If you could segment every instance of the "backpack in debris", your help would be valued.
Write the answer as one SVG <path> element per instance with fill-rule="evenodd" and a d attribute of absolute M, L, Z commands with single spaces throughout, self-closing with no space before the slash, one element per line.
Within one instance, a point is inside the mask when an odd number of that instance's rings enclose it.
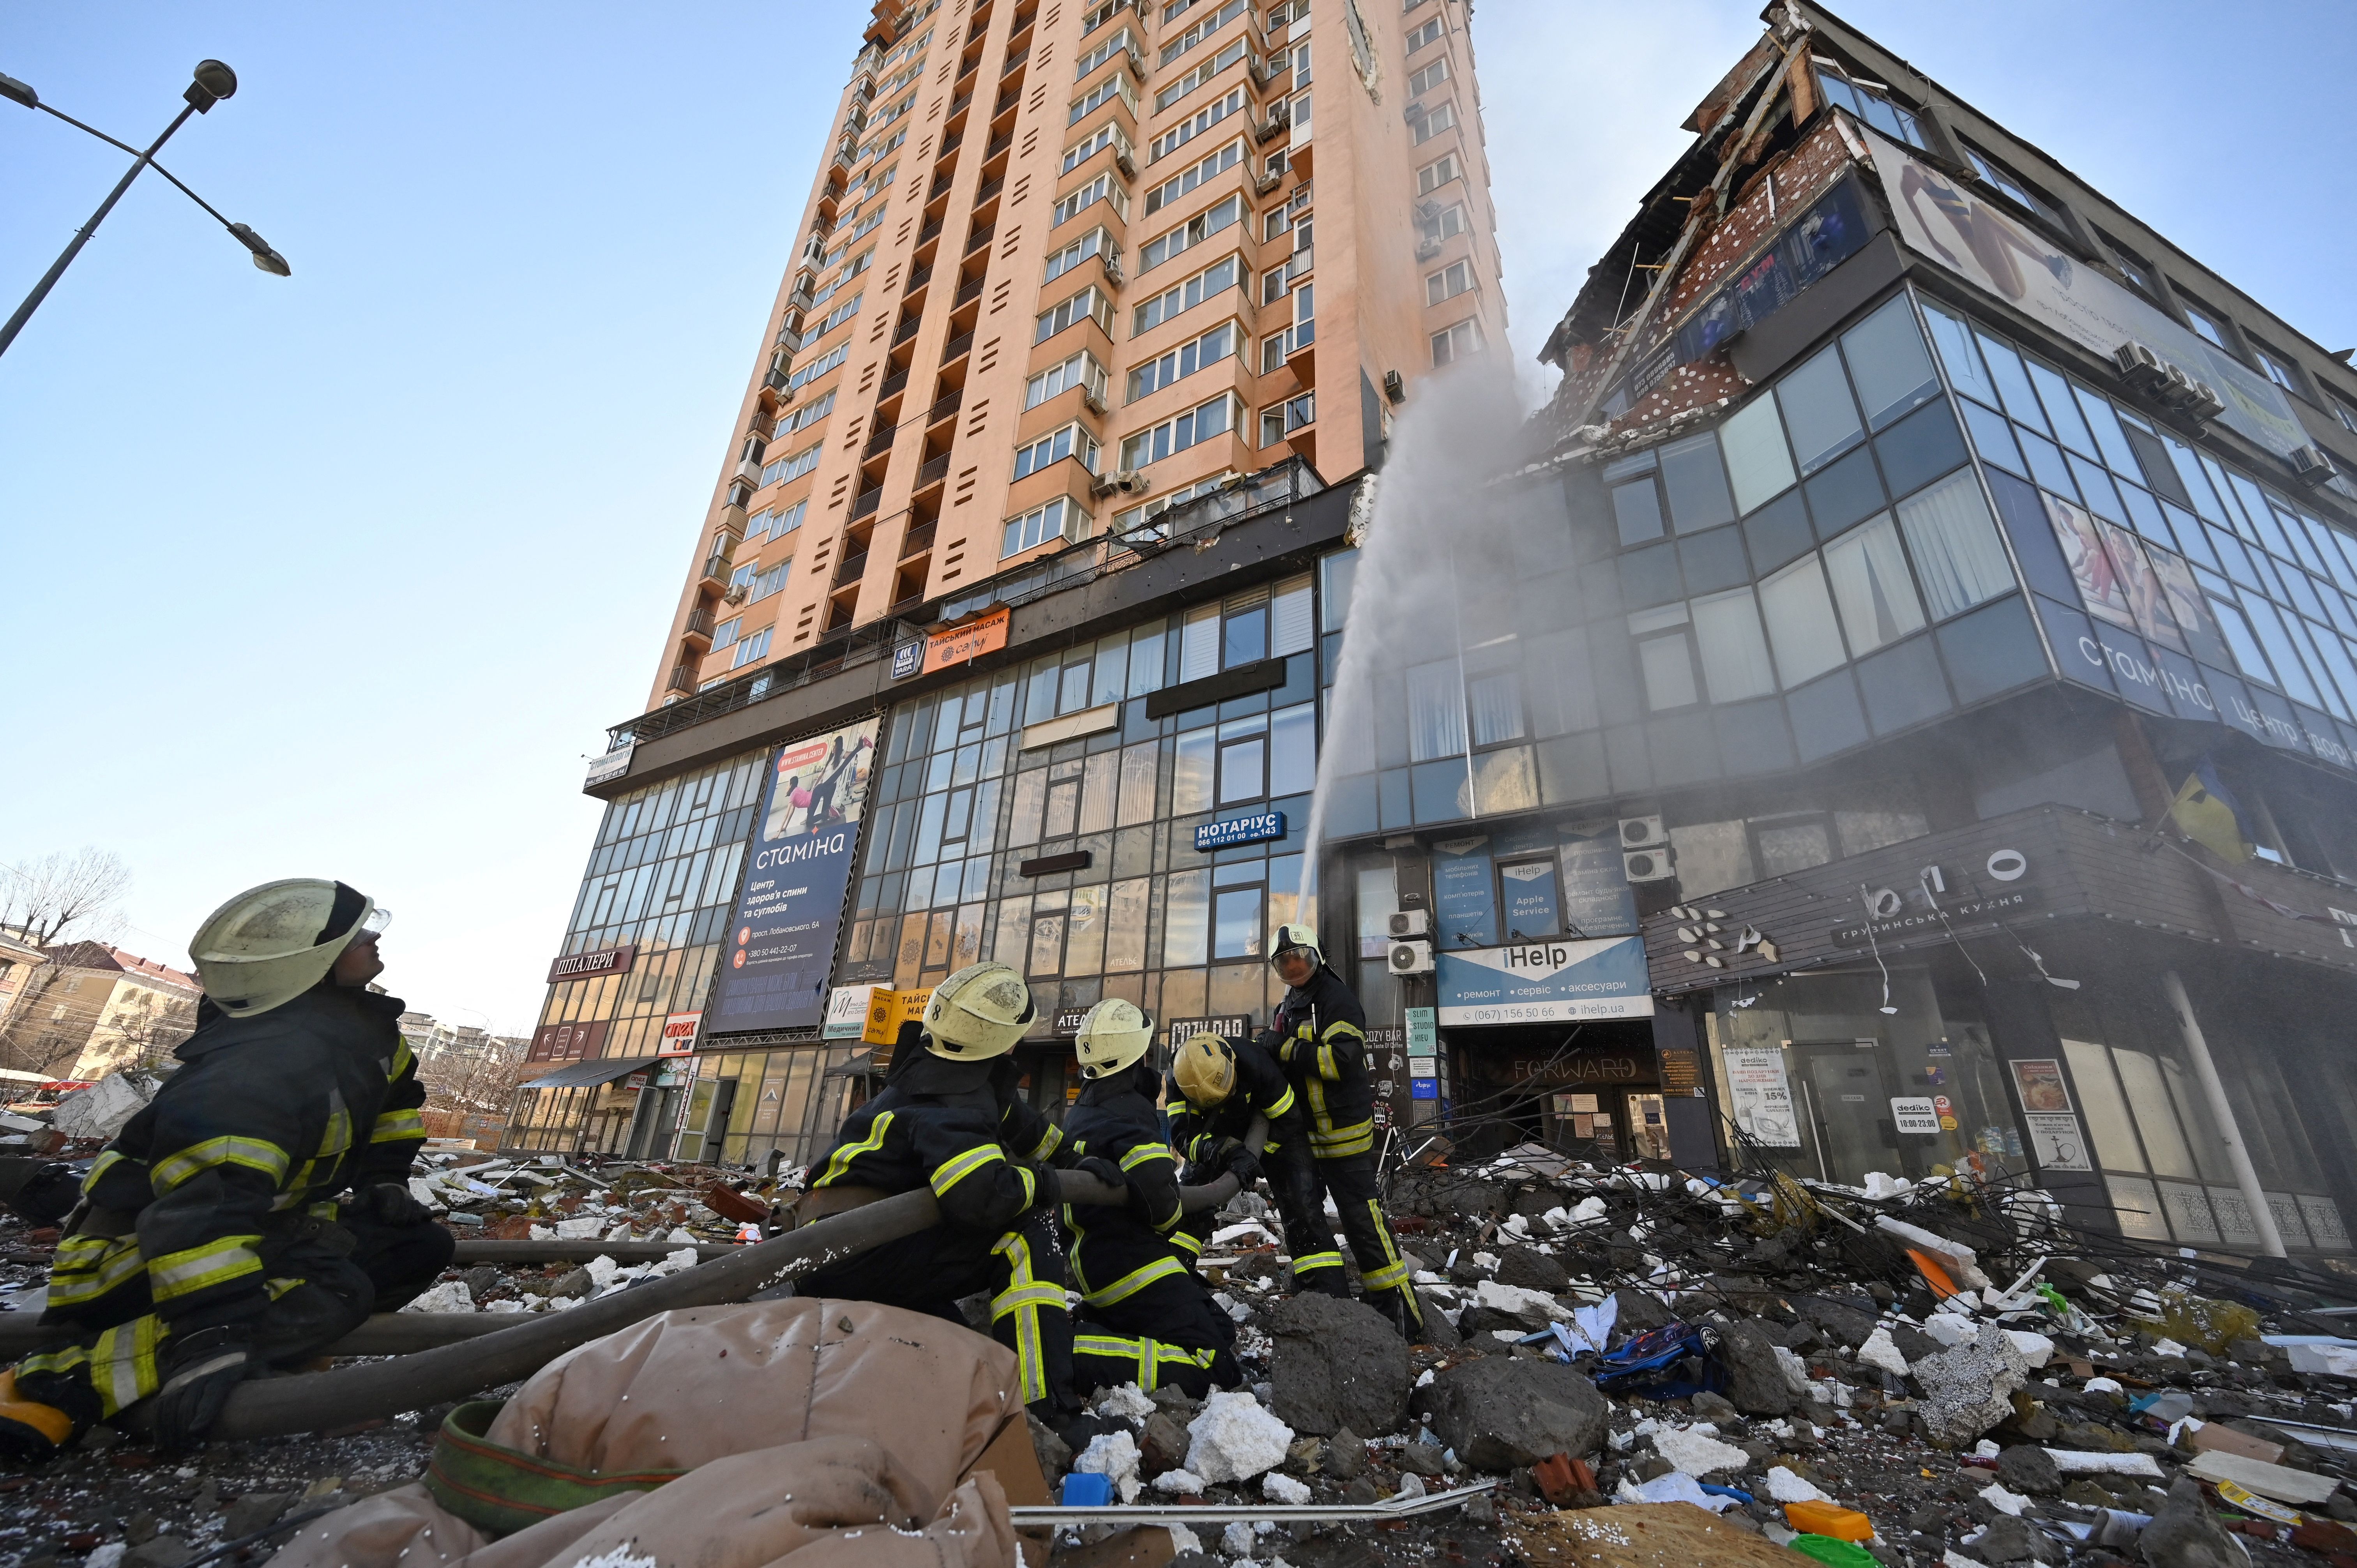
<path fill-rule="evenodd" d="M 1691 1397 L 1695 1392 L 1722 1390 L 1728 1381 L 1726 1369 L 1713 1352 L 1712 1337 L 1699 1327 L 1674 1321 L 1663 1326 L 1633 1336 L 1601 1358 L 1593 1380 L 1598 1389 L 1608 1391 L 1641 1389 L 1648 1398 L 1669 1399 Z M 1699 1378 L 1681 1364 L 1693 1357 L 1700 1365 Z"/>

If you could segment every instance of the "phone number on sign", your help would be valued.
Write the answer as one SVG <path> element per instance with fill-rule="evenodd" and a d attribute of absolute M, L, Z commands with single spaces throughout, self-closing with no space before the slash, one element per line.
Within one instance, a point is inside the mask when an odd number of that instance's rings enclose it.
<path fill-rule="evenodd" d="M 1580 1002 L 1552 1002 L 1544 1004 L 1501 1004 L 1440 1008 L 1438 1022 L 1445 1026 L 1458 1026 L 1652 1016 L 1652 1005 L 1650 996 Z"/>

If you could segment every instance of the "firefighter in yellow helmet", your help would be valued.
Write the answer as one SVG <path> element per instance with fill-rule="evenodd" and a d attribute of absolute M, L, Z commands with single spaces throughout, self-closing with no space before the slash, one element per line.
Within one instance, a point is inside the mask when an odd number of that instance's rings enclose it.
<path fill-rule="evenodd" d="M 1152 1019 L 1126 999 L 1096 1003 L 1082 1018 L 1075 1044 L 1083 1087 L 1064 1122 L 1065 1142 L 1076 1154 L 1113 1161 L 1128 1193 L 1126 1206 L 1066 1206 L 1063 1219 L 1070 1234 L 1072 1284 L 1083 1296 L 1073 1340 L 1077 1388 L 1114 1387 L 1133 1381 L 1146 1391 L 1167 1383 L 1200 1399 L 1215 1384 L 1232 1385 L 1242 1377 L 1232 1355 L 1235 1325 L 1189 1268 L 1193 1254 L 1178 1252 L 1171 1241 L 1182 1220 L 1178 1163 L 1164 1138 L 1155 1100 L 1157 1076 L 1148 1056 L 1154 1030 Z"/>
<path fill-rule="evenodd" d="M 931 990 L 917 1040 L 923 1054 L 896 1061 L 884 1089 L 849 1114 L 797 1211 L 804 1224 L 900 1193 L 929 1186 L 940 1204 L 941 1224 L 815 1271 L 801 1288 L 805 1294 L 881 1302 L 964 1323 L 956 1303 L 980 1291 L 989 1292 L 992 1335 L 1017 1352 L 1026 1403 L 1053 1427 L 1076 1414 L 1064 1251 L 1055 1218 L 1059 1194 L 1052 1165 L 1082 1168 L 1116 1186 L 1124 1175 L 1111 1161 L 1086 1161 L 1063 1144 L 1060 1131 L 1016 1093 L 1019 1072 L 1009 1054 L 1038 1016 L 1023 978 L 1007 965 L 988 961 L 959 970 Z"/>
<path fill-rule="evenodd" d="M 423 1140 L 423 1087 L 396 1023 L 404 1003 L 366 988 L 383 967 L 377 947 L 388 913 L 342 882 L 300 879 L 269 883 L 234 897 L 205 921 L 190 949 L 205 993 L 194 1034 L 176 1051 L 181 1065 L 97 1158 L 56 1253 L 43 1322 L 61 1341 L 0 1376 L 0 1455 L 38 1463 L 126 1406 L 150 1399 L 158 1442 L 174 1449 L 199 1443 L 241 1380 L 311 1359 L 376 1310 L 396 1309 L 430 1284 L 453 1255 L 453 1239 L 410 1194 L 405 1177 Z"/>
<path fill-rule="evenodd" d="M 1287 923 L 1275 929 L 1269 945 L 1269 961 L 1289 989 L 1262 1042 L 1273 1051 L 1303 1103 L 1317 1186 L 1330 1196 L 1359 1269 L 1367 1303 L 1388 1315 L 1411 1343 L 1425 1338 L 1420 1304 L 1382 1207 L 1373 1147 L 1373 1089 L 1366 1050 L 1364 1012 L 1353 993 L 1323 959 L 1313 930 Z M 1294 1273 L 1297 1284 L 1343 1294 L 1341 1258 L 1320 1221 L 1325 1246 L 1306 1258 L 1295 1240 Z"/>
<path fill-rule="evenodd" d="M 1167 1099 L 1171 1116 L 1171 1142 L 1190 1162 L 1181 1179 L 1191 1185 L 1206 1183 L 1223 1172 L 1233 1172 L 1247 1187 L 1265 1176 L 1272 1190 L 1288 1247 L 1297 1258 L 1329 1251 L 1332 1234 L 1317 1206 L 1305 1124 L 1295 1091 L 1273 1057 L 1252 1042 L 1200 1032 L 1179 1044 L 1174 1054 Z M 1192 1262 L 1219 1219 L 1214 1210 L 1188 1216 L 1172 1238 Z M 1266 1142 L 1256 1157 L 1243 1142 L 1255 1117 L 1267 1121 Z M 1315 1276 L 1302 1278 L 1306 1287 L 1318 1288 L 1323 1282 Z"/>

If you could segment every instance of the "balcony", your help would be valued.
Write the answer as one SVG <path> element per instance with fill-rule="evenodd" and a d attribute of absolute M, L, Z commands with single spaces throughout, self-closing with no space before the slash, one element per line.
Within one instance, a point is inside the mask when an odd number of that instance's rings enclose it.
<path fill-rule="evenodd" d="M 944 481 L 948 473 L 952 455 L 945 452 L 923 464 L 918 473 L 913 489 L 922 491 Z"/>
<path fill-rule="evenodd" d="M 951 134 L 943 138 L 936 153 L 937 159 L 946 157 L 956 151 L 963 145 L 963 131 Z"/>
<path fill-rule="evenodd" d="M 985 161 L 994 158 L 1009 148 L 1012 143 L 1012 129 L 993 137 L 987 145 L 985 150 Z"/>
<path fill-rule="evenodd" d="M 709 585 L 725 589 L 731 568 L 731 556 L 725 553 L 716 552 L 706 557 L 700 571 L 699 585 Z"/>
<path fill-rule="evenodd" d="M 938 215 L 927 220 L 920 231 L 917 240 L 917 244 L 920 246 L 940 234 L 942 230 L 945 215 Z"/>
<path fill-rule="evenodd" d="M 897 395 L 907 387 L 909 371 L 904 367 L 887 377 L 880 386 L 877 396 L 879 403 Z"/>
<path fill-rule="evenodd" d="M 891 341 L 893 346 L 897 346 L 913 337 L 921 326 L 921 316 L 912 315 L 903 320 L 896 329 Z"/>
<path fill-rule="evenodd" d="M 683 662 L 673 666 L 666 682 L 666 690 L 684 693 L 694 692 L 694 670 L 689 664 Z"/>
<path fill-rule="evenodd" d="M 701 638 L 708 641 L 713 634 L 715 624 L 713 611 L 707 607 L 701 606 L 691 612 L 686 623 L 685 631 L 688 636 Z"/>
<path fill-rule="evenodd" d="M 1017 88 L 1001 95 L 995 101 L 992 114 L 994 120 L 1016 106 L 1020 97 L 1019 83 Z"/>
<path fill-rule="evenodd" d="M 839 588 L 860 582 L 864 576 L 870 553 L 864 550 L 857 553 L 845 557 L 839 563 L 833 580 L 833 588 Z"/>
<path fill-rule="evenodd" d="M 1017 70 L 1028 59 L 1030 49 L 1027 48 L 1010 54 L 1002 66 L 1001 70 L 1002 78 Z"/>
<path fill-rule="evenodd" d="M 937 523 L 931 520 L 909 529 L 899 549 L 899 558 L 904 561 L 923 553 L 931 548 L 936 534 Z"/>
<path fill-rule="evenodd" d="M 904 286 L 904 295 L 912 294 L 925 286 L 931 277 L 933 270 L 931 262 L 919 265 L 911 271 Z"/>
<path fill-rule="evenodd" d="M 963 388 L 958 388 L 946 393 L 929 408 L 924 417 L 924 423 L 930 426 L 952 416 L 958 412 L 963 401 Z"/>
<path fill-rule="evenodd" d="M 968 91 L 953 99 L 949 111 L 950 117 L 953 118 L 971 102 L 973 95 L 972 91 Z"/>
<path fill-rule="evenodd" d="M 876 513 L 880 504 L 881 484 L 857 496 L 852 505 L 850 518 L 854 521 Z"/>
<path fill-rule="evenodd" d="M 952 308 L 960 306 L 981 297 L 986 281 L 985 276 L 976 276 L 961 285 L 954 297 Z"/>
<path fill-rule="evenodd" d="M 897 426 L 887 425 L 875 432 L 863 448 L 860 460 L 863 462 L 889 451 L 894 442 Z"/>
<path fill-rule="evenodd" d="M 995 234 L 995 225 L 983 225 L 970 233 L 962 254 L 968 254 L 988 244 Z"/>
<path fill-rule="evenodd" d="M 952 338 L 945 345 L 941 362 L 943 368 L 965 356 L 972 349 L 974 333 L 970 329 Z"/>
<path fill-rule="evenodd" d="M 1004 185 L 1004 175 L 985 181 L 976 190 L 974 199 L 974 206 L 977 209 L 985 202 L 997 194 Z"/>

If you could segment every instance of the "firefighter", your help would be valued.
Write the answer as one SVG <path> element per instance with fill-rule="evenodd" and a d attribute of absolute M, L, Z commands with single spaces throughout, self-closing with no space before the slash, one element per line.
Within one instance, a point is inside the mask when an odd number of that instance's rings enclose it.
<path fill-rule="evenodd" d="M 1087 1161 L 1063 1146 L 1060 1131 L 1015 1092 L 1020 1071 L 1008 1055 L 1038 1015 L 1030 990 L 1016 970 L 987 961 L 957 971 L 933 989 L 923 1015 L 920 1056 L 900 1047 L 884 1089 L 851 1113 L 797 1211 L 802 1224 L 927 1186 L 940 1201 L 941 1224 L 820 1269 L 804 1283 L 803 1294 L 885 1303 L 964 1323 L 958 1301 L 988 1291 L 993 1336 L 1017 1352 L 1026 1403 L 1053 1427 L 1076 1413 L 1064 1253 L 1055 1218 L 1059 1194 L 1051 1161 L 1120 1185 L 1123 1172 L 1112 1161 Z"/>
<path fill-rule="evenodd" d="M 0 1375 L 0 1453 L 27 1463 L 47 1459 L 92 1424 L 151 1398 L 156 1438 L 168 1450 L 196 1445 L 243 1378 L 308 1360 L 376 1311 L 397 1308 L 430 1285 L 453 1255 L 454 1240 L 410 1193 L 406 1176 L 423 1141 L 424 1089 L 396 1023 L 405 1004 L 367 987 L 384 968 L 377 948 L 390 914 L 342 882 L 300 879 L 269 883 L 240 894 L 208 918 L 190 948 L 205 992 L 195 1031 L 176 1053 L 182 1064 L 94 1162 L 56 1253 L 42 1326 L 59 1329 L 59 1342 Z"/>
<path fill-rule="evenodd" d="M 1265 1176 L 1275 1196 L 1287 1245 L 1297 1257 L 1331 1251 L 1332 1236 L 1317 1202 L 1305 1122 L 1293 1088 L 1275 1058 L 1255 1044 L 1200 1032 L 1180 1045 L 1175 1055 L 1166 1097 L 1171 1109 L 1171 1142 L 1190 1162 L 1181 1180 L 1200 1185 L 1224 1171 L 1235 1173 L 1247 1189 Z M 1217 1212 L 1207 1210 L 1185 1219 L 1171 1238 L 1191 1265 L 1217 1220 Z M 1256 1157 L 1243 1141 L 1255 1117 L 1267 1122 L 1266 1141 Z M 1342 1291 L 1340 1277 L 1311 1275 L 1301 1280 L 1307 1287 Z"/>
<path fill-rule="evenodd" d="M 1413 1343 L 1425 1338 L 1420 1305 L 1382 1208 L 1373 1149 L 1373 1091 L 1366 1056 L 1364 1012 L 1350 988 L 1323 960 L 1312 930 L 1288 923 L 1277 927 L 1270 938 L 1269 961 L 1289 990 L 1265 1037 L 1303 1102 L 1317 1186 L 1330 1197 L 1360 1271 L 1367 1302 L 1385 1313 Z M 1297 1284 L 1310 1284 L 1321 1273 L 1333 1283 L 1316 1286 L 1340 1294 L 1340 1252 L 1328 1249 L 1305 1259 L 1297 1245 L 1293 1265 Z"/>
<path fill-rule="evenodd" d="M 1093 1005 L 1082 1020 L 1075 1046 L 1083 1086 L 1063 1128 L 1068 1144 L 1079 1155 L 1113 1161 L 1129 1197 L 1125 1206 L 1066 1206 L 1072 1281 L 1084 1302 L 1073 1331 L 1076 1385 L 1082 1389 L 1135 1383 L 1146 1391 L 1167 1383 L 1200 1399 L 1216 1384 L 1232 1386 L 1242 1380 L 1232 1354 L 1234 1324 L 1191 1271 L 1171 1241 L 1182 1219 L 1178 1162 L 1163 1136 L 1155 1100 L 1157 1075 L 1146 1058 L 1154 1032 L 1151 1019 L 1127 1000 L 1109 999 Z"/>

